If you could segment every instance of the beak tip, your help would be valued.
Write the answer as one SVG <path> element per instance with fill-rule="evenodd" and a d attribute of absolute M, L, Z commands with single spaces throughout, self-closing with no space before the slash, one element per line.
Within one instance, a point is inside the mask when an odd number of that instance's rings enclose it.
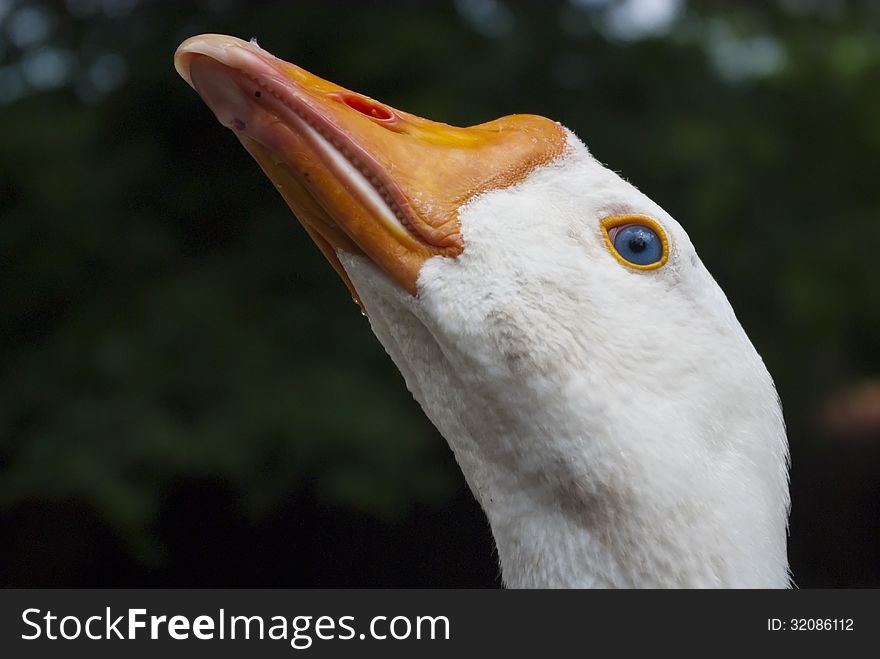
<path fill-rule="evenodd" d="M 184 61 L 184 54 L 178 49 L 174 56 L 174 67 L 180 77 L 184 79 L 190 86 L 194 88 L 189 71 L 189 67 Z"/>
<path fill-rule="evenodd" d="M 189 61 L 193 55 L 203 55 L 225 63 L 231 62 L 234 58 L 236 53 L 243 55 L 247 53 L 260 55 L 264 58 L 272 55 L 257 45 L 255 40 L 247 41 L 227 35 L 209 33 L 192 36 L 183 41 L 176 50 L 174 56 L 174 65 L 177 72 L 191 87 L 195 88 L 192 81 L 189 68 Z"/>

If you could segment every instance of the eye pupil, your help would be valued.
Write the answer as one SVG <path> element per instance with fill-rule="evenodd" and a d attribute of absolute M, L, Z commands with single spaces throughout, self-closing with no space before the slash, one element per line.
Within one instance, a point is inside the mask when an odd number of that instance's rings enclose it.
<path fill-rule="evenodd" d="M 647 246 L 647 242 L 641 235 L 630 238 L 628 244 L 629 248 L 632 252 L 639 253 L 643 252 Z"/>
<path fill-rule="evenodd" d="M 650 226 L 642 224 L 630 224 L 617 228 L 613 235 L 613 246 L 618 255 L 624 260 L 631 264 L 639 266 L 649 266 L 660 262 L 664 255 L 664 246 L 659 234 Z"/>

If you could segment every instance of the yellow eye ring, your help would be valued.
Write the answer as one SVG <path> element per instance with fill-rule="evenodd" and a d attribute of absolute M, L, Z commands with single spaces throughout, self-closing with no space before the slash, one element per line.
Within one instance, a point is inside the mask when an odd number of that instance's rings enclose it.
<path fill-rule="evenodd" d="M 646 216 L 631 214 L 606 217 L 600 221 L 603 238 L 607 248 L 617 261 L 629 268 L 642 271 L 654 270 L 660 268 L 668 261 L 669 253 L 669 243 L 665 232 L 658 222 Z M 644 264 L 635 263 L 623 257 L 615 246 L 612 232 L 616 229 L 629 225 L 644 226 L 654 232 L 659 239 L 662 252 L 660 258 L 652 263 Z"/>

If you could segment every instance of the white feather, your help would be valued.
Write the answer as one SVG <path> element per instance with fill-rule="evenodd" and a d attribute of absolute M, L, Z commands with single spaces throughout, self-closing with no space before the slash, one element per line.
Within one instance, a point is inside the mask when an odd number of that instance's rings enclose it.
<path fill-rule="evenodd" d="M 401 371 L 411 392 L 449 443 L 472 490 L 489 518 L 506 584 L 511 587 L 786 587 L 789 581 L 785 548 L 788 507 L 787 448 L 783 419 L 772 380 L 719 287 L 702 264 L 683 228 L 656 204 L 595 160 L 572 133 L 566 154 L 517 185 L 485 193 L 459 209 L 465 248 L 459 258 L 431 258 L 420 272 L 417 298 L 405 293 L 366 259 L 339 254 L 366 308 L 375 333 Z M 670 260 L 661 269 L 641 273 L 621 265 L 605 248 L 599 221 L 608 214 L 643 213 L 661 223 L 670 240 Z"/>

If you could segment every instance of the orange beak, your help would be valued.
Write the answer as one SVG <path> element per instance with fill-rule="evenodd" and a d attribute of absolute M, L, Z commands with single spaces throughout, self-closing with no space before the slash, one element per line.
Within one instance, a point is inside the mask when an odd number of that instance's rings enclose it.
<path fill-rule="evenodd" d="M 415 295 L 421 265 L 432 256 L 456 257 L 464 249 L 457 210 L 476 194 L 516 183 L 536 167 L 561 154 L 566 140 L 561 126 L 540 116 L 514 115 L 469 128 L 460 128 L 419 118 L 330 83 L 273 56 L 253 43 L 223 35 L 201 35 L 186 40 L 175 53 L 175 69 L 202 97 L 222 124 L 233 130 L 270 179 L 357 299 L 357 293 L 338 260 L 337 250 L 366 255 L 403 288 Z"/>

